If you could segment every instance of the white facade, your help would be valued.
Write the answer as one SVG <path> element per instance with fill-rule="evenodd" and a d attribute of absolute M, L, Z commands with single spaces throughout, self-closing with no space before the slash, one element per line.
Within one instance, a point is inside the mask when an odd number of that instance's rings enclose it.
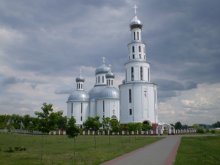
<path fill-rule="evenodd" d="M 114 75 L 111 71 L 111 68 L 105 65 L 104 58 L 102 65 L 96 69 L 95 75 L 96 79 L 94 87 L 88 93 L 84 91 L 83 84 L 85 80 L 81 77 L 76 79 L 77 85 L 77 90 L 73 92 L 70 96 L 67 102 L 67 118 L 74 116 L 77 124 L 82 125 L 89 116 L 92 117 L 99 116 L 100 120 L 107 117 L 118 120 L 122 123 L 139 122 L 149 121 L 152 123 L 158 123 L 158 119 L 157 90 L 157 86 L 150 81 L 150 66 L 148 62 L 145 49 L 145 45 L 142 41 L 142 25 L 140 20 L 135 16 L 132 20 L 130 24 L 131 36 L 131 41 L 128 45 L 128 60 L 125 64 L 125 79 L 122 84 L 118 88 L 114 87 Z"/>
<path fill-rule="evenodd" d="M 125 64 L 125 68 L 126 72 L 125 75 L 125 79 L 119 87 L 120 93 L 120 122 L 125 124 L 132 122 L 138 122 L 149 121 L 152 123 L 158 123 L 158 116 L 157 109 L 158 111 L 157 100 L 157 86 L 150 82 L 150 66 L 146 59 L 147 59 L 145 51 L 145 45 L 141 39 L 142 25 L 140 20 L 135 16 L 132 20 L 130 25 L 131 33 L 131 41 L 128 45 L 128 60 Z"/>
<path fill-rule="evenodd" d="M 96 81 L 94 87 L 88 92 L 90 93 L 85 92 L 83 88 L 83 84 L 85 80 L 81 77 L 80 78 L 76 78 L 77 85 L 77 89 L 69 96 L 67 103 L 67 117 L 70 118 L 73 116 L 76 120 L 76 124 L 81 125 L 86 121 L 88 117 L 92 117 L 99 116 L 101 122 L 103 118 L 107 118 L 120 120 L 119 99 L 119 90 L 113 86 L 114 84 L 114 75 L 111 71 L 111 68 L 106 66 L 104 60 L 102 65 L 96 69 Z"/>

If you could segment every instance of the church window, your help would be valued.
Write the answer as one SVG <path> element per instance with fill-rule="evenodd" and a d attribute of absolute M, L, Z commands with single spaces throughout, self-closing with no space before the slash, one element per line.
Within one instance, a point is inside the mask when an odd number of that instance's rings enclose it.
<path fill-rule="evenodd" d="M 139 46 L 139 52 L 141 52 L 141 46 Z"/>
<path fill-rule="evenodd" d="M 140 70 L 140 79 L 143 80 L 143 67 L 141 65 Z"/>
<path fill-rule="evenodd" d="M 133 33 L 134 35 L 134 41 L 136 39 L 135 32 Z"/>
<path fill-rule="evenodd" d="M 103 99 L 103 116 L 105 113 L 105 103 Z"/>
<path fill-rule="evenodd" d="M 81 122 L 82 120 L 82 115 L 81 117 Z"/>
<path fill-rule="evenodd" d="M 83 103 L 81 101 L 81 113 L 82 115 L 83 107 Z"/>
<path fill-rule="evenodd" d="M 104 76 L 102 76 L 102 83 L 104 83 Z"/>
<path fill-rule="evenodd" d="M 71 117 L 73 114 L 73 103 L 71 103 Z"/>
<path fill-rule="evenodd" d="M 98 83 L 100 83 L 100 76 L 98 76 Z"/>
<path fill-rule="evenodd" d="M 139 54 L 139 58 L 141 59 L 141 54 Z"/>
<path fill-rule="evenodd" d="M 137 40 L 139 40 L 139 32 L 137 32 Z"/>
<path fill-rule="evenodd" d="M 133 45 L 132 47 L 132 51 L 134 54 L 135 50 L 135 47 Z"/>
<path fill-rule="evenodd" d="M 129 109 L 129 115 L 132 115 L 132 109 Z"/>
<path fill-rule="evenodd" d="M 135 59 L 135 55 L 133 53 L 133 59 Z"/>
<path fill-rule="evenodd" d="M 113 80 L 111 80 L 111 85 L 113 85 Z"/>
<path fill-rule="evenodd" d="M 129 103 L 133 102 L 132 101 L 132 96 L 131 89 L 129 89 Z"/>
<path fill-rule="evenodd" d="M 134 79 L 134 69 L 135 68 L 131 67 L 131 81 L 135 80 Z"/>

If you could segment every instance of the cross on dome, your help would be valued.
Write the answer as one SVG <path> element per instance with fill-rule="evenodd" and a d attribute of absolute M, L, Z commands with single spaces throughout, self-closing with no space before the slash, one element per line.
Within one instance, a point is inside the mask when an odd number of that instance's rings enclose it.
<path fill-rule="evenodd" d="M 79 76 L 81 77 L 82 69 L 80 68 Z"/>
<path fill-rule="evenodd" d="M 105 57 L 102 57 L 102 61 L 104 65 L 105 63 Z"/>
<path fill-rule="evenodd" d="M 136 3 L 133 8 L 134 8 L 134 10 L 135 16 L 137 14 L 137 10 L 138 6 L 137 8 Z"/>

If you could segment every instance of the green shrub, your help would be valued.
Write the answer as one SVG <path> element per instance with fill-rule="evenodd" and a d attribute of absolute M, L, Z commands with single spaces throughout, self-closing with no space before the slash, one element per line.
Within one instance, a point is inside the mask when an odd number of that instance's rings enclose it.
<path fill-rule="evenodd" d="M 205 133 L 204 129 L 202 128 L 197 128 L 197 133 L 201 133 L 201 134 Z"/>
<path fill-rule="evenodd" d="M 211 133 L 214 134 L 217 132 L 215 130 L 211 130 Z"/>
<path fill-rule="evenodd" d="M 14 149 L 11 147 L 10 147 L 6 150 L 5 151 L 5 152 L 9 152 L 10 153 L 14 152 Z"/>

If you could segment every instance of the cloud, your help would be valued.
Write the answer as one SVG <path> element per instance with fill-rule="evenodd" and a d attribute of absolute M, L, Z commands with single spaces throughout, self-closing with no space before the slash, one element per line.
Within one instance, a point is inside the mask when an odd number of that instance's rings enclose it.
<path fill-rule="evenodd" d="M 191 117 L 193 113 L 198 114 L 202 108 L 208 109 L 211 106 L 210 116 L 217 113 L 212 104 L 205 104 L 207 100 L 200 99 L 196 99 L 196 93 L 201 93 L 201 86 L 208 84 L 213 87 L 220 82 L 219 74 L 220 60 L 220 37 L 219 8 L 220 2 L 216 0 L 209 2 L 205 0 L 166 1 L 156 0 L 141 0 L 137 2 L 132 0 L 106 1 L 97 0 L 93 1 L 69 1 L 65 0 L 61 1 L 32 1 L 24 0 L 14 3 L 13 1 L 1 0 L 0 5 L 0 82 L 1 86 L 0 100 L 5 100 L 0 105 L 1 112 L 8 113 L 23 112 L 24 108 L 29 109 L 31 112 L 40 107 L 43 102 L 47 101 L 56 104 L 58 109 L 66 109 L 66 100 L 68 96 L 68 92 L 75 88 L 74 79 L 78 76 L 80 67 L 82 68 L 82 75 L 86 78 L 85 87 L 87 91 L 93 87 L 95 80 L 94 76 L 95 68 L 101 64 L 101 57 L 105 56 L 107 64 L 112 64 L 112 69 L 116 76 L 115 84 L 119 85 L 125 77 L 124 70 L 124 64 L 128 59 L 128 51 L 126 46 L 130 41 L 129 21 L 133 16 L 133 6 L 136 2 L 138 6 L 138 16 L 144 25 L 143 30 L 143 40 L 146 44 L 147 59 L 151 66 L 151 74 L 152 82 L 158 84 L 159 101 L 161 110 L 160 120 L 168 121 L 170 115 L 164 115 L 172 112 L 171 120 L 179 119 L 179 116 L 185 115 L 183 119 L 190 122 L 198 121 Z M 194 91 L 194 97 L 181 98 L 186 94 Z M 211 90 L 209 98 L 217 93 L 213 90 Z M 11 106 L 7 105 L 11 100 L 15 100 Z M 212 117 L 207 116 L 208 120 L 213 121 Z M 26 100 L 19 104 L 19 100 Z M 200 118 L 206 120 L 205 115 Z M 12 109 L 17 107 L 17 111 Z"/>
<path fill-rule="evenodd" d="M 198 123 L 209 123 L 209 124 L 213 123 L 218 120 L 219 120 L 220 113 L 219 109 L 220 109 L 219 103 L 220 95 L 220 83 L 216 84 L 202 84 L 198 85 L 198 87 L 187 91 L 183 91 L 177 96 L 165 101 L 160 103 L 159 106 L 159 114 L 160 120 L 168 122 L 168 123 L 180 121 L 184 123 L 191 123 L 189 124 Z"/>

